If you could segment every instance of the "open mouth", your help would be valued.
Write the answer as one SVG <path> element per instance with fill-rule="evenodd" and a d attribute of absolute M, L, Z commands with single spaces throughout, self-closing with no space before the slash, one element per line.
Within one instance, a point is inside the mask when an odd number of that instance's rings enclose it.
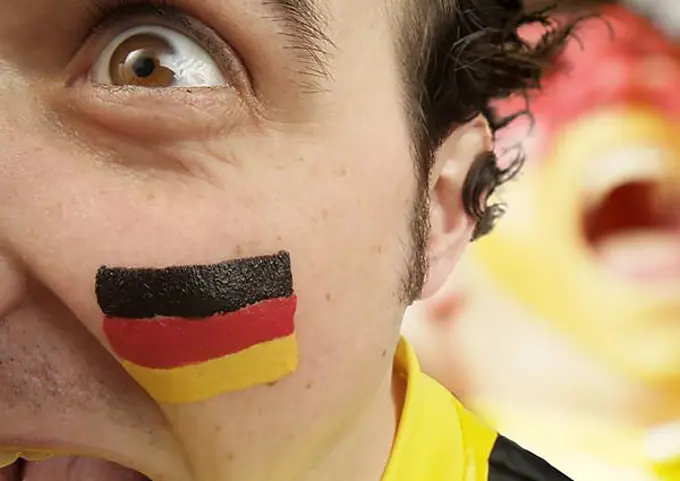
<path fill-rule="evenodd" d="M 21 458 L 10 465 L 0 469 L 0 481 L 150 481 L 147 477 L 135 471 L 107 461 L 98 459 L 81 457 L 56 457 L 41 461 L 27 461 Z"/>
<path fill-rule="evenodd" d="M 667 151 L 651 148 L 630 148 L 620 150 L 595 161 L 585 184 L 586 201 L 582 227 L 585 238 L 600 263 L 618 275 L 635 280 L 656 281 L 680 280 L 680 181 L 675 173 L 677 169 L 673 164 L 680 161 Z"/>

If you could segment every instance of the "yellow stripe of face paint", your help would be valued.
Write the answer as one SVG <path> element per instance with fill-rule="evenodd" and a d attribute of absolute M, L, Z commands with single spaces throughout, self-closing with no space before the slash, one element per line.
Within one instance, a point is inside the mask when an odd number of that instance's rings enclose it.
<path fill-rule="evenodd" d="M 221 394 L 275 382 L 293 373 L 298 365 L 298 348 L 296 338 L 293 335 L 253 346 L 243 351 L 198 364 L 171 369 L 156 369 L 143 367 L 127 362 L 122 363 L 127 372 L 156 400 L 163 403 L 176 404 L 199 402 L 215 397 Z"/>

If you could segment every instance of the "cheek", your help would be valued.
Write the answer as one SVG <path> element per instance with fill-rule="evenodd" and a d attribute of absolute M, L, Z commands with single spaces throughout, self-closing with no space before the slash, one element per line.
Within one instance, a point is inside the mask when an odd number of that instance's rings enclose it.
<path fill-rule="evenodd" d="M 382 151 L 371 142 L 353 144 L 345 140 L 344 149 L 330 144 L 323 150 L 342 154 L 334 156 L 311 153 L 307 161 L 306 172 L 303 176 L 297 172 L 288 176 L 290 187 L 286 194 L 290 200 L 284 215 L 289 223 L 280 225 L 280 231 L 291 246 L 299 246 L 301 251 L 297 257 L 305 262 L 305 271 L 318 290 L 320 282 L 330 282 L 332 290 L 361 290 L 365 296 L 369 291 L 395 290 L 398 280 L 394 276 L 401 271 L 410 247 L 409 225 L 415 189 L 410 162 L 401 152 L 397 155 Z M 380 277 L 382 282 L 374 282 Z"/>
<path fill-rule="evenodd" d="M 110 346 L 102 325 L 103 316 L 95 297 L 95 274 L 102 265 L 144 267 L 203 264 L 285 251 L 290 252 L 297 305 L 295 320 L 304 374 L 329 379 L 347 357 L 347 345 L 365 352 L 350 369 L 360 370 L 367 357 L 387 350 L 397 334 L 402 307 L 398 298 L 410 246 L 409 223 L 415 189 L 407 145 L 383 146 L 384 131 L 368 133 L 356 129 L 332 135 L 317 150 L 268 153 L 266 145 L 251 141 L 253 153 L 247 157 L 247 147 L 238 153 L 243 162 L 237 167 L 225 163 L 216 168 L 216 175 L 209 180 L 158 171 L 141 174 L 125 167 L 97 163 L 84 154 L 74 155 L 75 149 L 39 145 L 14 158 L 1 195 L 4 206 L 0 219 L 0 232 L 6 233 L 11 248 L 25 261 L 27 269 L 71 310 L 103 345 Z"/>
<path fill-rule="evenodd" d="M 203 180 L 153 177 L 143 178 L 123 169 L 97 164 L 84 156 L 77 156 L 45 145 L 7 165 L 7 175 L 0 182 L 3 209 L 0 215 L 0 229 L 14 255 L 22 260 L 26 271 L 55 294 L 104 345 L 108 345 L 102 330 L 102 314 L 95 300 L 95 274 L 102 265 L 141 267 L 212 263 L 257 254 L 270 254 L 281 250 L 281 242 L 277 240 L 278 225 L 265 222 L 266 214 L 254 215 L 245 204 L 246 191 L 237 186 L 225 185 L 218 188 Z"/>
<path fill-rule="evenodd" d="M 253 144 L 244 157 L 257 158 L 259 162 L 245 165 L 238 180 L 249 188 L 246 216 L 260 227 L 250 242 L 263 246 L 263 238 L 276 247 L 290 251 L 298 303 L 296 326 L 300 349 L 300 377 L 311 379 L 315 385 L 325 380 L 346 378 L 348 370 L 361 370 L 376 353 L 379 360 L 383 349 L 388 349 L 397 334 L 402 307 L 399 297 L 410 246 L 410 218 L 415 190 L 412 161 L 408 156 L 409 147 L 381 141 L 392 136 L 385 131 L 369 132 L 343 127 L 323 136 L 321 142 L 296 142 L 282 134 L 277 144 L 285 147 L 265 156 L 260 145 Z M 352 363 L 348 359 L 348 348 L 352 353 Z"/>

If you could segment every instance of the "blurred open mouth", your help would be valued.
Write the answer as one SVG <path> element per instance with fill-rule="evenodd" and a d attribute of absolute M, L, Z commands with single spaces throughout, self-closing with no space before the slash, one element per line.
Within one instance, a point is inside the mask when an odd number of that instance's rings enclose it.
<path fill-rule="evenodd" d="M 629 148 L 616 151 L 594 161 L 586 179 L 585 190 L 586 200 L 583 218 L 583 231 L 588 244 L 604 266 L 618 275 L 635 280 L 654 281 L 680 280 L 680 182 L 677 164 L 680 160 L 675 153 L 652 148 Z"/>
<path fill-rule="evenodd" d="M 0 469 L 0 481 L 150 481 L 147 477 L 135 471 L 107 461 L 97 459 L 80 457 L 56 457 L 40 461 L 28 461 L 22 458 L 18 459 L 8 466 Z M 32 459 L 36 457 L 27 456 Z"/>

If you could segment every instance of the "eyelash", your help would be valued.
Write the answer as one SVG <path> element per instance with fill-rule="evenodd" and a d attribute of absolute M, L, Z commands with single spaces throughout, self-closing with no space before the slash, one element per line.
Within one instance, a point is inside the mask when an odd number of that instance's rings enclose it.
<path fill-rule="evenodd" d="M 161 12 L 170 11 L 177 13 L 179 9 L 178 0 L 91 0 L 88 7 L 88 10 L 92 18 L 92 24 L 96 26 L 92 30 L 97 31 L 107 19 L 113 17 L 115 22 L 116 13 L 120 13 L 119 17 L 126 17 L 125 10 L 136 7 L 141 9 L 142 8 L 154 9 Z"/>

